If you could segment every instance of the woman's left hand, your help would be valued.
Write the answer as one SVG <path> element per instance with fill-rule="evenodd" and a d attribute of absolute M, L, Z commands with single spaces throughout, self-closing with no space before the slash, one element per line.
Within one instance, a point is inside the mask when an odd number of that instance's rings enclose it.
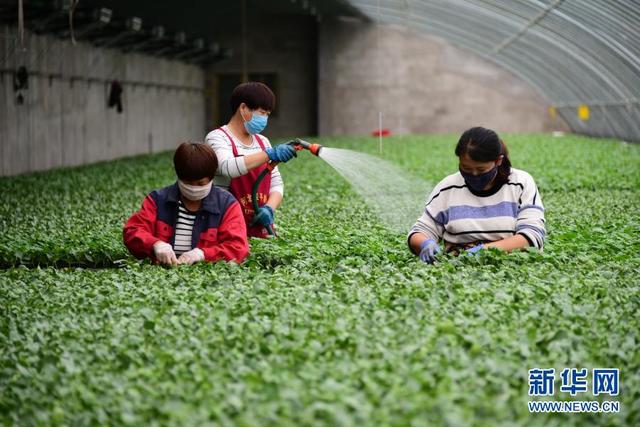
<path fill-rule="evenodd" d="M 260 207 L 256 213 L 253 219 L 252 223 L 260 225 L 266 227 L 272 225 L 274 222 L 274 211 L 272 207 L 268 205 L 263 205 L 265 206 Z"/>
<path fill-rule="evenodd" d="M 184 264 L 191 265 L 198 262 L 205 260 L 204 252 L 200 248 L 195 248 L 191 250 L 186 252 L 185 252 L 178 258 L 177 263 L 180 264 Z"/>

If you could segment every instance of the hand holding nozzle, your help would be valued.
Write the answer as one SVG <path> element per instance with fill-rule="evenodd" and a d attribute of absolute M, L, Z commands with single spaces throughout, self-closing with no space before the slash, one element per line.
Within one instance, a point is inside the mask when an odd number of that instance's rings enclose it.
<path fill-rule="evenodd" d="M 294 139 L 294 140 L 287 142 L 287 145 L 292 145 L 298 151 L 305 149 L 309 150 L 314 155 L 318 156 L 322 145 L 313 143 L 313 144 L 298 138 Z"/>
<path fill-rule="evenodd" d="M 296 152 L 305 149 L 309 150 L 314 155 L 318 156 L 322 146 L 318 144 L 312 144 L 306 141 L 297 138 L 286 143 L 277 145 L 266 149 L 266 152 L 270 161 L 270 167 L 274 167 L 278 163 L 284 163 L 298 156 Z"/>
<path fill-rule="evenodd" d="M 265 150 L 271 162 L 286 162 L 297 156 L 296 150 L 293 145 L 287 144 L 281 144 L 273 147 L 270 147 Z"/>

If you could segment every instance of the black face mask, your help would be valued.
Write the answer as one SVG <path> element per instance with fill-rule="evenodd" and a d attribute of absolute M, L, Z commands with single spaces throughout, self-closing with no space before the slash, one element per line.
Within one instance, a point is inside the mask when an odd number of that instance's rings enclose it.
<path fill-rule="evenodd" d="M 460 168 L 460 172 L 464 179 L 467 186 L 476 191 L 481 191 L 497 176 L 498 170 L 497 164 L 494 168 L 487 172 L 479 175 L 473 175 L 463 172 Z"/>

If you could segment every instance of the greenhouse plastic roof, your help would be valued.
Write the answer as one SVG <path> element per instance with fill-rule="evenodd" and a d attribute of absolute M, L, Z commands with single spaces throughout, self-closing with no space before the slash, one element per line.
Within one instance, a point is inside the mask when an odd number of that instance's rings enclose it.
<path fill-rule="evenodd" d="M 348 0 L 351 4 L 371 20 L 383 23 L 396 24 L 435 35 L 474 52 L 506 68 L 536 88 L 549 103 L 551 114 L 559 113 L 575 132 L 598 136 L 618 138 L 640 142 L 640 1 L 636 0 L 402 0 Z"/>

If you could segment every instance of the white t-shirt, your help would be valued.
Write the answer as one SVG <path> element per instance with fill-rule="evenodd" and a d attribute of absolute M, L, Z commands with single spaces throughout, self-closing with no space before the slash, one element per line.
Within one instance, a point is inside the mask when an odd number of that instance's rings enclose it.
<path fill-rule="evenodd" d="M 255 136 L 252 136 L 252 141 L 250 146 L 242 144 L 226 125 L 222 127 L 233 140 L 238 151 L 239 157 L 234 157 L 231 143 L 228 136 L 220 129 L 213 130 L 207 134 L 205 140 L 215 151 L 218 161 L 218 167 L 214 181 L 215 185 L 228 190 L 230 185 L 231 178 L 235 178 L 247 174 L 248 172 L 245 162 L 244 156 L 254 154 L 260 152 L 261 148 Z M 283 181 L 277 166 L 271 171 L 271 180 L 270 193 L 278 192 L 284 196 L 284 186 Z M 270 141 L 262 135 L 258 135 L 266 148 L 271 147 Z"/>

